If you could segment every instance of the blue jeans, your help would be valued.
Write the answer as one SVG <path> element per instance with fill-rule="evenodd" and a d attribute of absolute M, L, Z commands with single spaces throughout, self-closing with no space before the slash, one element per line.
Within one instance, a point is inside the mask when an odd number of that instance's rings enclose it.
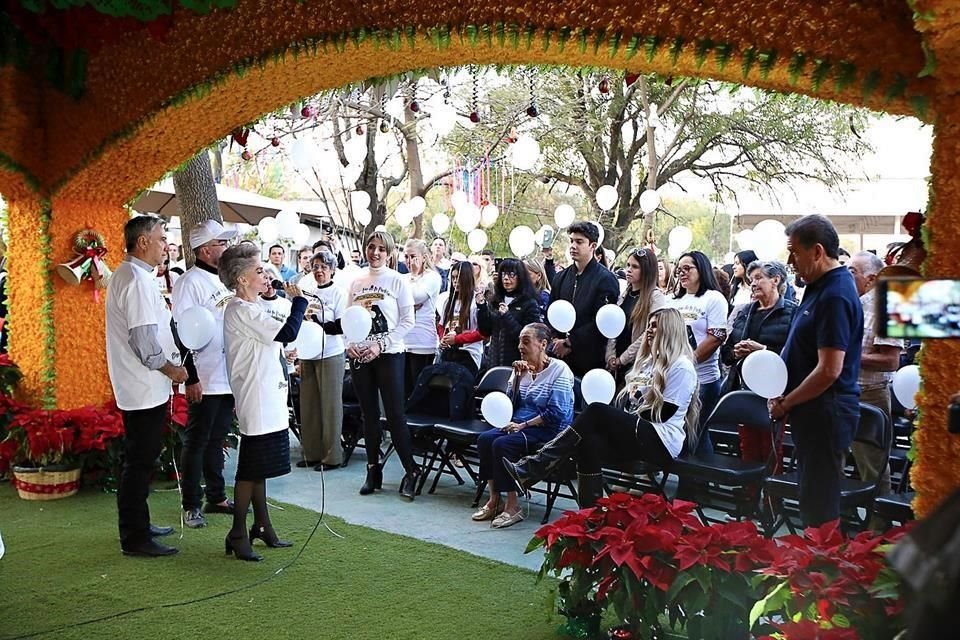
<path fill-rule="evenodd" d="M 498 493 L 518 490 L 516 484 L 506 471 L 503 460 L 515 462 L 526 456 L 537 452 L 541 446 L 554 438 L 558 434 L 545 428 L 529 427 L 519 432 L 510 433 L 494 428 L 479 435 L 477 443 L 480 461 L 479 468 L 479 478 L 481 482 L 493 479 L 494 491 Z"/>
<path fill-rule="evenodd" d="M 708 420 L 719 400 L 722 381 L 718 380 L 710 383 L 701 383 L 699 387 L 699 397 L 701 406 L 699 417 L 699 425 L 700 437 L 696 449 L 696 453 L 701 455 L 714 453 L 714 449 L 709 432 L 705 427 Z"/>

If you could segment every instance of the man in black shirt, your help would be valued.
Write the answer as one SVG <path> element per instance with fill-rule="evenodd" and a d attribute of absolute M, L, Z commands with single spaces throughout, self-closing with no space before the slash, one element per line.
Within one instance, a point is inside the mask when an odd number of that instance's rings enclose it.
<path fill-rule="evenodd" d="M 566 335 L 558 333 L 550 346 L 550 354 L 565 361 L 577 377 L 581 377 L 592 369 L 605 367 L 604 359 L 607 339 L 600 333 L 595 321 L 597 312 L 603 305 L 616 302 L 619 295 L 619 288 L 616 278 L 612 272 L 598 263 L 594 256 L 599 236 L 599 229 L 593 223 L 578 221 L 569 226 L 567 230 L 570 241 L 569 251 L 573 264 L 556 275 L 552 283 L 550 302 L 565 300 L 571 303 L 577 312 L 573 329 Z"/>

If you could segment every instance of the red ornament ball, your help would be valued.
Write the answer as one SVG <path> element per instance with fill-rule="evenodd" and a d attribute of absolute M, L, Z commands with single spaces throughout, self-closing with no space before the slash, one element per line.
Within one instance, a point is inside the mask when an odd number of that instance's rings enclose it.
<path fill-rule="evenodd" d="M 534 118 L 538 117 L 539 113 L 538 109 L 535 105 L 531 105 L 531 106 L 527 108 L 526 113 L 530 118 Z"/>
<path fill-rule="evenodd" d="M 480 116 L 478 112 L 474 111 L 470 113 L 469 118 L 472 123 L 479 123 L 480 121 Z"/>
<path fill-rule="evenodd" d="M 313 117 L 317 114 L 316 108 L 310 105 L 305 105 L 301 110 L 301 117 L 308 119 Z"/>
<path fill-rule="evenodd" d="M 280 146 L 280 142 L 279 138 L 275 137 L 274 136 L 271 140 L 271 146 L 276 147 Z"/>
<path fill-rule="evenodd" d="M 246 150 L 244 150 L 241 155 L 241 158 L 245 161 L 249 161 L 252 159 L 253 155 L 250 151 Z"/>
<path fill-rule="evenodd" d="M 417 113 L 420 111 L 420 106 L 418 102 L 416 101 L 412 101 L 409 105 L 410 112 Z"/>
<path fill-rule="evenodd" d="M 358 125 L 355 130 L 356 135 L 362 135 L 364 134 L 364 130 L 362 126 Z"/>
<path fill-rule="evenodd" d="M 605 78 L 600 81 L 598 88 L 600 93 L 605 94 L 609 93 L 610 88 L 608 79 Z"/>

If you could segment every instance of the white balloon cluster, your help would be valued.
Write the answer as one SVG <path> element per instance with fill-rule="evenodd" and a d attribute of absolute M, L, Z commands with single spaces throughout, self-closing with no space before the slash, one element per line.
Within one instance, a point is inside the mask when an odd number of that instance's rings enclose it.
<path fill-rule="evenodd" d="M 296 211 L 288 210 L 282 210 L 274 217 L 265 217 L 257 225 L 258 238 L 265 244 L 273 243 L 279 241 L 291 246 L 302 246 L 309 243 L 310 235 L 310 227 L 300 222 L 300 215 Z"/>
<path fill-rule="evenodd" d="M 735 237 L 739 250 L 754 250 L 760 260 L 774 260 L 783 258 L 786 251 L 786 243 L 785 226 L 778 220 L 768 219 L 760 222 L 752 229 L 742 229 Z"/>
<path fill-rule="evenodd" d="M 537 141 L 529 135 L 522 135 L 512 145 L 510 151 L 510 160 L 514 167 L 522 171 L 530 171 L 536 166 L 541 154 L 541 150 Z"/>

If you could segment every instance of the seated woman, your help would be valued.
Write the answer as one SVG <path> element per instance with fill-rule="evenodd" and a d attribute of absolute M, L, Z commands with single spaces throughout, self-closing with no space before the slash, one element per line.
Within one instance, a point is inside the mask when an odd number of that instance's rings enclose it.
<path fill-rule="evenodd" d="M 572 455 L 576 459 L 578 475 L 578 502 L 582 508 L 592 506 L 603 491 L 601 465 L 604 460 L 641 460 L 662 466 L 676 458 L 684 447 L 694 451 L 698 434 L 699 401 L 697 375 L 684 321 L 677 309 L 663 308 L 651 312 L 646 331 L 647 340 L 618 400 L 623 409 L 594 402 L 566 429 L 537 453 L 514 463 L 505 459 L 504 466 L 520 488 L 525 490 L 548 475 L 552 469 Z"/>
<path fill-rule="evenodd" d="M 746 305 L 735 317 L 730 333 L 720 350 L 721 361 L 730 368 L 721 388 L 722 394 L 741 389 L 740 370 L 744 360 L 750 353 L 760 350 L 769 350 L 779 354 L 785 343 L 791 323 L 798 306 L 785 298 L 787 279 L 786 267 L 782 263 L 753 261 L 746 268 L 746 280 L 749 284 L 754 302 Z M 768 458 L 772 450 L 770 432 L 739 426 L 741 458 L 750 461 L 762 461 Z"/>
<path fill-rule="evenodd" d="M 546 348 L 551 337 L 550 329 L 542 323 L 532 323 L 524 327 L 520 334 L 519 347 L 521 360 L 513 363 L 513 372 L 508 385 L 508 395 L 512 396 L 514 409 L 511 422 L 501 429 L 495 428 L 480 435 L 478 441 L 480 457 L 479 474 L 481 479 L 487 481 L 491 493 L 487 503 L 471 517 L 476 521 L 492 520 L 493 528 L 506 528 L 523 519 L 515 484 L 506 473 L 504 462 L 518 459 L 553 438 L 572 422 L 574 401 L 574 377 L 568 366 L 561 360 L 547 356 Z M 501 492 L 507 492 L 507 501 L 500 515 Z"/>

